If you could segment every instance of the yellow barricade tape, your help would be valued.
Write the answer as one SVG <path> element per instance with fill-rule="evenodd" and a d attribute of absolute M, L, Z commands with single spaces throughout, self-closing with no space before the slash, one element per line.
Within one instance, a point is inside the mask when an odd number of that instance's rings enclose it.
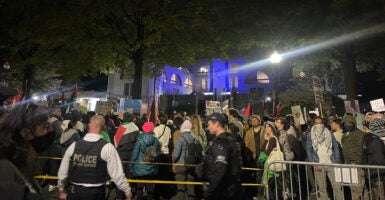
<path fill-rule="evenodd" d="M 195 182 L 189 181 L 183 182 L 185 181 L 176 181 L 158 180 L 147 180 L 131 179 L 127 179 L 127 182 L 132 183 L 144 183 L 163 184 L 170 184 L 189 185 L 200 185 L 209 184 L 206 182 Z M 34 177 L 37 179 L 50 179 L 57 180 L 58 178 L 57 176 L 39 175 Z M 245 183 L 242 183 L 242 186 L 250 186 L 257 187 L 255 186 L 267 187 L 267 185 L 265 184 L 246 183 Z"/>
<path fill-rule="evenodd" d="M 120 161 L 123 163 L 136 164 L 151 165 L 165 165 L 180 166 L 184 166 L 193 167 L 198 165 L 186 164 L 168 163 L 150 162 L 142 162 L 124 161 Z M 47 159 L 60 160 L 63 158 L 57 157 L 50 157 L 38 156 L 35 158 L 40 159 Z M 242 167 L 242 170 L 253 171 L 258 171 L 263 170 L 265 169 L 256 168 L 252 168 Z"/>

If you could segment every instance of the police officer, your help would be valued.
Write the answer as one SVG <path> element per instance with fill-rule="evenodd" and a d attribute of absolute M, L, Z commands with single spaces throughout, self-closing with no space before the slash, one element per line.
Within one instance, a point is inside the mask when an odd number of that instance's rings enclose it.
<path fill-rule="evenodd" d="M 238 142 L 225 131 L 227 119 L 221 114 L 217 113 L 213 113 L 208 118 L 208 129 L 211 134 L 215 135 L 213 141 L 209 143 L 206 153 L 205 165 L 206 175 L 209 182 L 209 186 L 205 192 L 205 199 L 242 199 L 241 186 L 241 180 L 240 182 L 241 173 L 242 159 L 240 155 L 240 147 Z"/>
<path fill-rule="evenodd" d="M 131 189 L 126 180 L 118 153 L 111 143 L 106 143 L 102 138 L 100 134 L 104 126 L 105 122 L 104 117 L 100 115 L 92 117 L 89 124 L 89 133 L 81 140 L 73 143 L 66 151 L 60 166 L 58 174 L 58 183 L 60 194 L 59 199 L 78 200 L 106 200 L 106 188 L 105 184 L 110 177 L 119 189 L 125 192 L 126 199 L 131 199 Z M 69 186 L 65 192 L 65 184 L 67 177 Z"/>

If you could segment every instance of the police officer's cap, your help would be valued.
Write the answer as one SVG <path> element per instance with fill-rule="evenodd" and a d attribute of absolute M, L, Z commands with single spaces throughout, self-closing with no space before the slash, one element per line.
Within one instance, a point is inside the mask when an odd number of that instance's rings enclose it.
<path fill-rule="evenodd" d="M 219 113 L 212 113 L 211 115 L 207 117 L 207 121 L 216 121 L 221 123 L 222 124 L 226 124 L 226 120 L 227 121 L 224 116 L 223 114 Z"/>

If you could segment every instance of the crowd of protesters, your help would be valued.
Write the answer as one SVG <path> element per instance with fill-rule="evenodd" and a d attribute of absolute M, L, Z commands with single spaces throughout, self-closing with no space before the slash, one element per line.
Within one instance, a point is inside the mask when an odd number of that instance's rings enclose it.
<path fill-rule="evenodd" d="M 308 114 L 306 125 L 295 124 L 294 116 L 274 117 L 252 115 L 247 118 L 242 117 L 236 109 L 230 108 L 223 114 L 215 113 L 205 117 L 176 113 L 172 116 L 159 114 L 157 123 L 150 123 L 146 115 L 139 116 L 127 112 L 120 116 L 114 114 L 103 116 L 102 125 L 96 129 L 104 143 L 108 143 L 115 149 L 121 160 L 121 164 L 114 161 L 114 165 L 119 165 L 122 169 L 108 169 L 108 173 L 113 180 L 120 180 L 124 176 L 130 179 L 149 180 L 142 183 L 132 183 L 128 186 L 122 183 L 116 183 L 116 199 L 124 199 L 132 197 L 127 191 L 129 187 L 133 197 L 139 199 L 264 199 L 266 195 L 265 187 L 241 187 L 241 183 L 263 183 L 268 184 L 269 197 L 281 199 L 289 196 L 293 197 L 316 195 L 321 199 L 341 199 L 350 195 L 353 199 L 367 198 L 382 199 L 384 195 L 384 172 L 372 173 L 359 169 L 358 174 L 359 183 L 346 189 L 334 181 L 334 172 L 331 168 L 315 166 L 309 171 L 303 165 L 299 173 L 308 172 L 307 176 L 300 176 L 302 180 L 293 179 L 294 182 L 310 182 L 311 191 L 283 188 L 284 184 L 274 181 L 273 177 L 280 176 L 276 172 L 263 173 L 263 170 L 240 170 L 243 167 L 263 169 L 267 167 L 267 160 L 271 152 L 280 146 L 286 161 L 306 161 L 319 163 L 356 164 L 385 166 L 385 141 L 384 114 L 367 112 L 364 118 L 348 113 L 340 118 L 334 116 L 322 118 L 314 114 Z M 50 110 L 34 104 L 23 104 L 3 114 L 0 121 L 1 140 L 0 144 L 1 172 L 0 188 L 13 188 L 12 193 L 38 199 L 42 187 L 47 186 L 49 192 L 65 188 L 63 180 L 49 180 L 37 181 L 34 176 L 40 174 L 56 176 L 63 172 L 63 163 L 57 159 L 35 159 L 39 156 L 54 158 L 66 157 L 73 162 L 73 156 L 68 156 L 68 151 L 77 152 L 74 143 L 90 139 L 90 129 L 95 128 L 95 113 L 91 112 L 84 114 L 75 109 L 68 113 L 62 114 L 60 109 L 55 108 Z M 151 180 L 191 182 L 208 182 L 210 185 L 178 184 L 153 184 Z M 24 187 L 17 185 L 5 185 L 4 179 L 22 183 Z M 100 159 L 106 160 L 108 167 L 108 156 L 104 153 Z M 330 181 L 332 193 L 328 189 L 326 178 Z M 368 183 L 371 187 L 371 194 L 367 192 Z M 119 175 L 111 173 L 115 170 L 119 171 Z M 283 193 L 275 194 L 276 188 Z M 25 193 L 25 184 L 30 189 Z M 8 199 L 18 199 L 11 195 Z M 99 149 L 104 152 L 104 146 Z"/>

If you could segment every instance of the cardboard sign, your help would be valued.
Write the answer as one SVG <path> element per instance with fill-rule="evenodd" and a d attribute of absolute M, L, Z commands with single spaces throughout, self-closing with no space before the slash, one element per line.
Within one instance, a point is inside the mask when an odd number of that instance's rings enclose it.
<path fill-rule="evenodd" d="M 385 105 L 383 99 L 378 99 L 370 101 L 371 106 L 372 110 L 373 111 L 380 112 L 385 111 Z"/>
<path fill-rule="evenodd" d="M 300 105 L 296 105 L 298 106 L 293 106 L 291 107 L 292 113 L 293 117 L 294 115 L 295 124 L 297 125 L 301 125 L 305 124 L 305 122 L 301 109 Z"/>
<path fill-rule="evenodd" d="M 220 102 L 218 101 L 206 101 L 206 116 L 208 116 L 212 114 L 213 113 L 222 113 L 222 109 L 220 105 Z"/>
<path fill-rule="evenodd" d="M 206 101 L 206 108 L 220 108 L 220 102 L 218 101 Z"/>
<path fill-rule="evenodd" d="M 135 113 L 141 113 L 142 104 L 142 100 L 138 99 L 120 98 L 119 97 L 119 102 L 118 111 L 120 111 L 122 110 L 126 112 Z"/>

